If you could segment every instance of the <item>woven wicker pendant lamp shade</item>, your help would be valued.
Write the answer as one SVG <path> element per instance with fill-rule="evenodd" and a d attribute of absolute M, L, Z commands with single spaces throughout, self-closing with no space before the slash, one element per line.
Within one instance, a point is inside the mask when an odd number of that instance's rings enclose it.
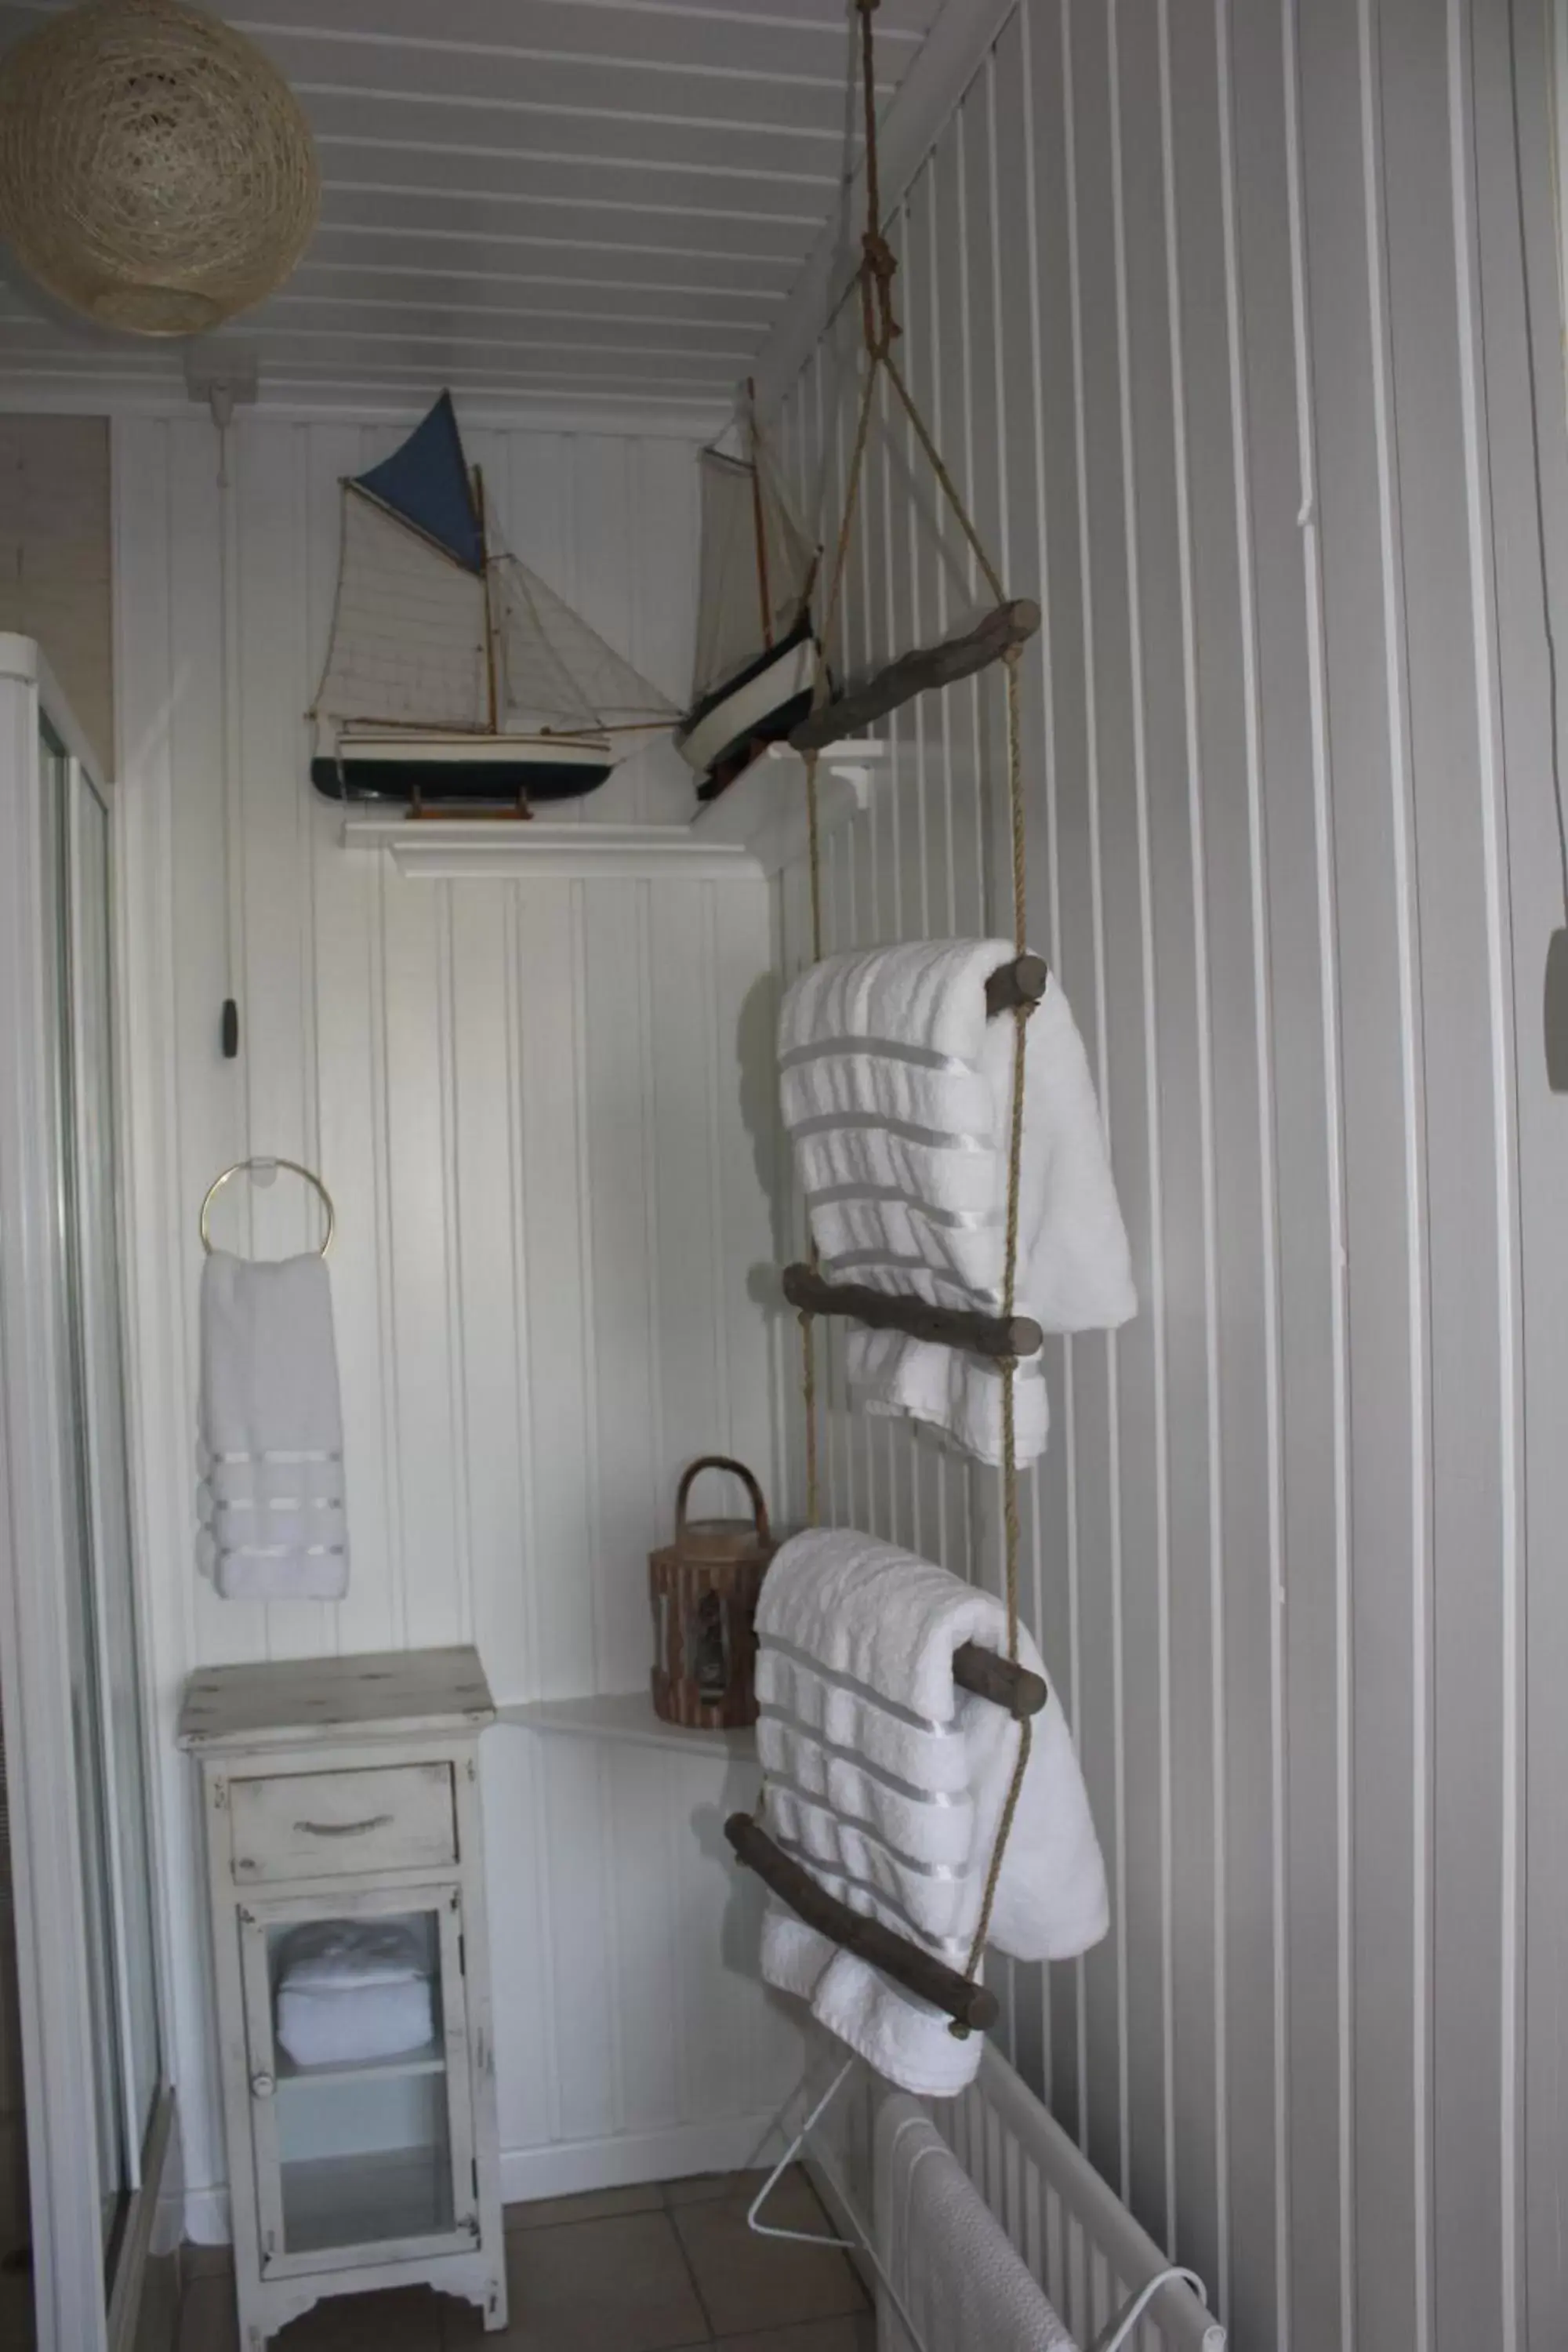
<path fill-rule="evenodd" d="M 26 269 L 56 297 L 102 323 L 152 336 L 196 333 L 259 301 L 289 276 L 316 223 L 321 184 L 309 124 L 288 85 L 253 44 L 214 17 L 170 0 L 91 0 L 47 22 L 0 58 L 0 229 Z"/>

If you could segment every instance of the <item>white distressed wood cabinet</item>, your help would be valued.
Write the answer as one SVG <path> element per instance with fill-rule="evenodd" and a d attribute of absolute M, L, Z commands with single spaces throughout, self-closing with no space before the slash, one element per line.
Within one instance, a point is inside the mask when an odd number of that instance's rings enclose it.
<path fill-rule="evenodd" d="M 423 2282 L 479 2306 L 489 2329 L 507 2320 L 477 1743 L 495 1710 L 477 1652 L 467 1648 L 206 1669 L 189 1680 L 181 1716 L 180 1744 L 198 1759 L 202 1780 L 238 2311 L 243 2352 L 259 2352 L 280 2328 L 325 2296 Z M 399 1949 L 418 1952 L 430 1982 L 430 2036 L 385 2057 L 290 2056 L 278 2037 L 277 1997 L 291 1938 L 312 1923 L 395 1924 Z"/>

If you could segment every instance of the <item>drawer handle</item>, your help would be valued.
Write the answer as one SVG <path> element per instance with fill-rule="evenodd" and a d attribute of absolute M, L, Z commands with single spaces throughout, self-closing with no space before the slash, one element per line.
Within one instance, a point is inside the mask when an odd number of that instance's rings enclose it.
<path fill-rule="evenodd" d="M 294 1833 L 324 1838 L 352 1837 L 368 1833 L 391 1824 L 395 1817 L 390 1813 L 382 1813 L 360 1822 L 338 1824 L 329 1824 L 302 1821 L 293 1823 Z"/>

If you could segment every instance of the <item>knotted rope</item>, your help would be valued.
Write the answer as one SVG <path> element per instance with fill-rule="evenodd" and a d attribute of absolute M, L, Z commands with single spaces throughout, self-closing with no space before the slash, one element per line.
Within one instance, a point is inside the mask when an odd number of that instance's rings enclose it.
<path fill-rule="evenodd" d="M 819 706 L 831 692 L 824 647 L 831 640 L 858 510 L 879 374 L 885 374 L 988 587 L 999 604 L 1005 596 L 1004 585 L 891 349 L 900 331 L 891 297 L 898 262 L 882 227 L 876 114 L 873 16 L 879 0 L 857 0 L 860 27 L 858 74 L 863 102 L 867 213 L 858 277 L 865 367 L 842 515 L 816 654 L 814 701 Z M 1026 835 L 1017 647 L 1005 656 L 1007 761 L 1015 947 L 1020 956 L 1026 949 Z M 1016 1437 L 1015 1359 L 1002 1359 L 1005 1585 L 1008 1658 L 1017 1663 L 1020 1628 L 1019 1567 L 1021 1538 Z M 1009 1321 L 1015 1315 L 1019 1220 L 1027 1002 L 1015 1007 L 1003 1313 Z M 1003 1863 L 1032 1751 L 1032 1721 L 1022 1720 L 1018 1750 L 988 1868 L 978 1922 L 964 1974 L 974 1979 L 984 1959 Z M 805 1309 L 800 1313 L 808 1524 L 816 1525 L 820 1507 L 814 1317 Z M 818 756 L 814 751 L 805 758 L 813 960 L 819 962 L 824 954 Z M 955 2021 L 950 2030 L 961 2039 L 970 2028 Z M 809 1258 L 815 1272 L 819 1258 L 813 1240 Z"/>

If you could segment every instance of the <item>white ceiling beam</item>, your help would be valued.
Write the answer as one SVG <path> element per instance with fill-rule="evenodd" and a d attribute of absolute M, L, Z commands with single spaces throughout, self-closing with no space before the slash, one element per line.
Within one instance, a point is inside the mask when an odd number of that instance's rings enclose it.
<path fill-rule="evenodd" d="M 742 360 L 752 356 L 765 333 L 765 320 L 741 318 L 716 320 L 683 317 L 665 307 L 609 311 L 562 310 L 525 300 L 482 301 L 466 298 L 462 289 L 426 281 L 416 289 L 405 286 L 395 293 L 315 291 L 293 282 L 246 323 L 249 331 L 331 332 L 342 322 L 353 332 L 353 320 L 364 312 L 366 329 L 419 332 L 420 339 L 443 334 L 473 341 L 476 323 L 490 330 L 485 339 L 502 350 L 544 343 L 570 348 L 653 348 Z"/>
<path fill-rule="evenodd" d="M 614 395 L 584 389 L 572 394 L 466 389 L 455 386 L 465 431 L 522 429 L 552 434 L 669 438 L 700 442 L 711 437 L 728 414 L 728 403 L 638 393 Z M 155 379 L 105 374 L 84 380 L 79 371 L 11 371 L 0 382 L 0 413 L 153 416 L 184 424 L 202 420 L 174 371 L 165 366 Z M 274 423 L 350 422 L 406 428 L 426 414 L 435 392 L 429 384 L 338 377 L 319 383 L 283 377 L 261 388 L 254 415 Z"/>
<path fill-rule="evenodd" d="M 809 231 L 748 223 L 731 224 L 722 216 L 640 215 L 626 225 L 619 213 L 609 215 L 574 203 L 534 206 L 473 190 L 413 190 L 395 185 L 328 180 L 323 185 L 322 228 L 352 226 L 374 234 L 418 235 L 446 228 L 466 245 L 497 240 L 533 247 L 656 257 L 661 267 L 691 259 L 746 264 L 750 269 L 776 271 L 787 288 L 790 274 L 811 248 Z M 532 225 L 525 229 L 510 226 L 521 219 Z"/>
<path fill-rule="evenodd" d="M 785 289 L 668 283 L 659 277 L 613 281 L 455 267 L 447 269 L 366 257 L 354 259 L 324 257 L 307 258 L 289 283 L 286 299 L 329 302 L 355 299 L 405 302 L 413 307 L 447 305 L 556 317 L 581 316 L 608 320 L 623 315 L 613 304 L 616 294 L 632 294 L 647 314 L 691 324 L 721 325 L 762 332 L 784 299 Z"/>
<path fill-rule="evenodd" d="M 549 284 L 563 281 L 576 289 L 741 294 L 782 304 L 789 291 L 797 265 L 783 260 L 672 250 L 653 255 L 614 243 L 585 245 L 531 236 L 513 231 L 479 231 L 471 226 L 373 219 L 322 222 L 301 266 L 356 267 L 375 263 L 446 274 L 496 257 L 496 275 Z"/>

